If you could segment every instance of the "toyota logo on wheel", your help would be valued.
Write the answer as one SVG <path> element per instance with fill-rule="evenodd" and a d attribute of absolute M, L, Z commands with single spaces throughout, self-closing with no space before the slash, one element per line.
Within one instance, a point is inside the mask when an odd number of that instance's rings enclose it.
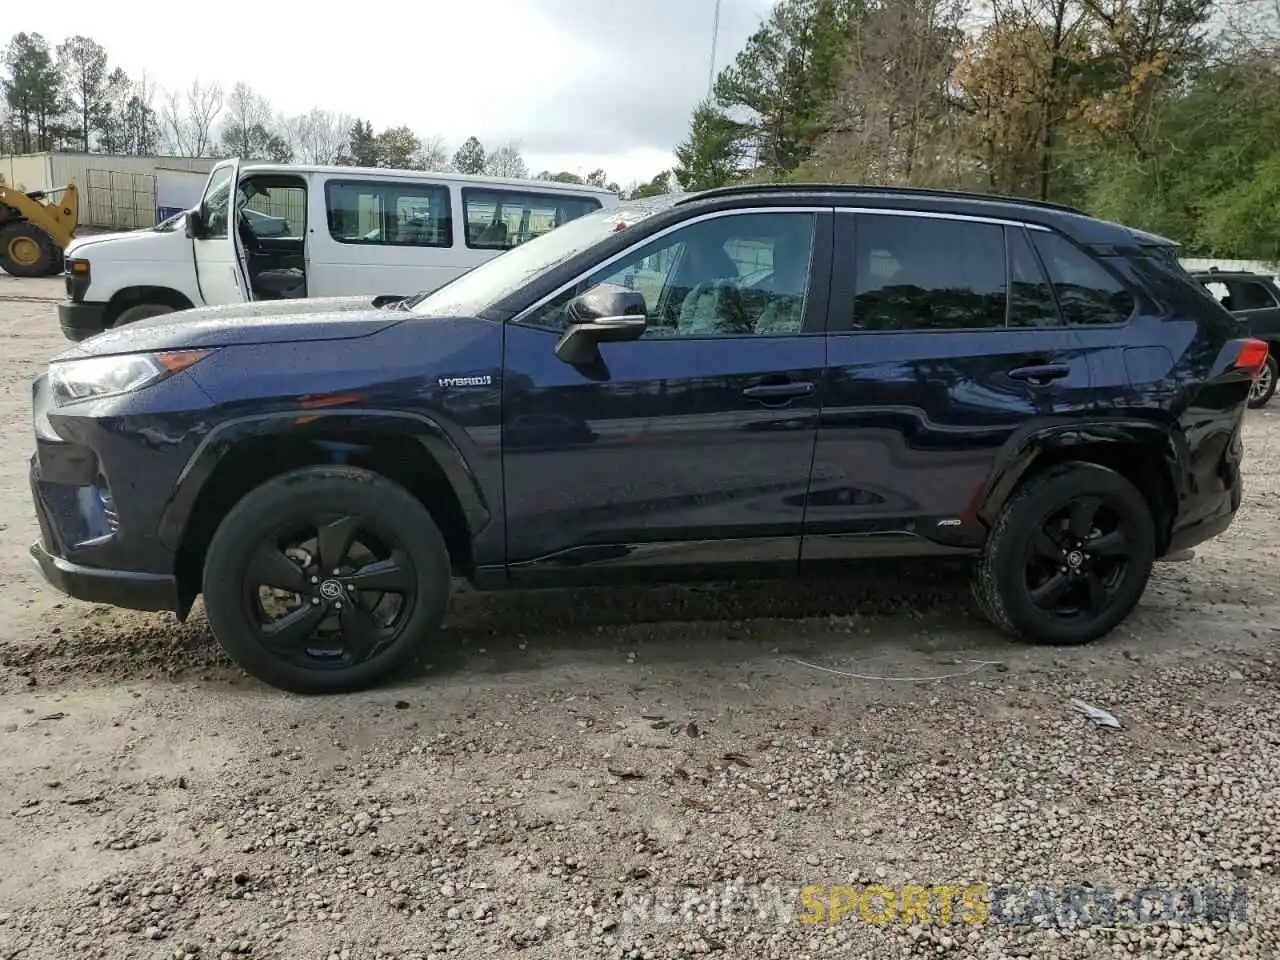
<path fill-rule="evenodd" d="M 322 598 L 329 601 L 336 601 L 342 599 L 343 595 L 343 587 L 337 580 L 325 580 L 320 584 L 319 591 Z"/>

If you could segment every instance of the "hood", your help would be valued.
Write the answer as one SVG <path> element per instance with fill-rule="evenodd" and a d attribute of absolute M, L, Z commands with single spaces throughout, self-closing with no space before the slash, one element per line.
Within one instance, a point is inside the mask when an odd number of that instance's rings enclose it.
<path fill-rule="evenodd" d="M 94 356 L 191 348 L 352 339 L 369 336 L 409 319 L 413 315 L 394 309 L 378 309 L 373 306 L 373 296 L 284 300 L 188 309 L 141 320 L 117 329 L 112 329 L 80 342 L 54 359 L 65 360 Z"/>
<path fill-rule="evenodd" d="M 156 236 L 166 234 L 170 231 L 151 228 L 144 228 L 130 231 L 103 233 L 96 233 L 76 238 L 65 248 L 64 255 L 67 259 L 81 256 L 87 249 L 106 243 L 113 243 L 117 245 L 115 249 L 122 253 L 130 249 L 120 244 L 129 244 L 135 247 L 149 242 L 153 247 Z"/>

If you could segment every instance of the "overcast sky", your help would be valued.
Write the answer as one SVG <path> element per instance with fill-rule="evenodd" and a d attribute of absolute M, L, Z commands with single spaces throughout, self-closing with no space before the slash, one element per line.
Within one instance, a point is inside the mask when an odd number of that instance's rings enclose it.
<path fill-rule="evenodd" d="M 231 0 L 195 8 L 154 0 L 115 0 L 111 3 L 77 4 L 73 17 L 60 4 L 20 4 L 4 22 L 9 31 L 39 32 L 54 46 L 71 30 L 96 39 L 132 77 L 144 72 L 163 87 L 184 87 L 194 79 L 217 80 L 227 89 L 242 79 L 284 112 L 299 113 L 316 106 L 369 119 L 376 128 L 406 124 L 422 135 L 443 135 L 452 151 L 472 133 L 488 146 L 518 140 L 533 174 L 544 168 L 584 173 L 601 166 L 619 183 L 648 178 L 675 162 L 670 149 L 685 136 L 691 111 L 706 91 L 715 0 L 418 0 L 361 0 L 357 3 L 307 5 Z M 717 69 L 730 60 L 772 7 L 771 0 L 722 0 Z"/>

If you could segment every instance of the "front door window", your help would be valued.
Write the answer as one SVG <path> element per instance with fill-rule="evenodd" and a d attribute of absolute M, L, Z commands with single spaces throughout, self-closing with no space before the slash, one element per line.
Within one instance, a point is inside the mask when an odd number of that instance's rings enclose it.
<path fill-rule="evenodd" d="M 565 307 L 574 296 L 601 283 L 617 284 L 641 293 L 646 301 L 648 321 L 647 339 L 769 336 L 801 333 L 807 306 L 817 214 L 786 212 L 719 216 L 684 227 L 649 242 L 607 266 L 521 321 L 526 324 L 560 331 L 566 324 Z"/>
<path fill-rule="evenodd" d="M 214 170 L 201 203 L 201 208 L 205 221 L 206 232 L 205 236 L 209 239 L 226 237 L 228 224 L 228 205 L 233 167 L 225 167 Z"/>

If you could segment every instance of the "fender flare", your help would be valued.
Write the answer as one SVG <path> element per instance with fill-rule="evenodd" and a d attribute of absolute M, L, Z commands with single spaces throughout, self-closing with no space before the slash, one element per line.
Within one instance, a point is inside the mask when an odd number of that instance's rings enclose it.
<path fill-rule="evenodd" d="M 977 518 L 989 528 L 1018 484 L 1044 455 L 1086 446 L 1093 447 L 1106 444 L 1137 445 L 1159 452 L 1176 498 L 1179 502 L 1184 496 L 1189 460 L 1189 450 L 1185 439 L 1180 432 L 1165 424 L 1148 420 L 1126 418 L 1091 421 L 1071 421 L 1045 425 L 1041 423 L 1015 431 L 998 454 L 988 479 L 975 498 L 974 509 Z"/>
<path fill-rule="evenodd" d="M 178 475 L 173 493 L 163 510 L 158 529 L 158 539 L 168 548 L 176 551 L 180 545 L 198 498 L 216 469 L 238 444 L 249 439 L 287 434 L 292 438 L 323 440 L 323 434 L 334 429 L 353 429 L 416 440 L 441 468 L 459 501 L 469 529 L 473 536 L 487 524 L 491 515 L 482 487 L 461 450 L 440 424 L 432 418 L 415 413 L 347 408 L 342 410 L 291 410 L 244 417 L 220 423 L 204 437 Z"/>

